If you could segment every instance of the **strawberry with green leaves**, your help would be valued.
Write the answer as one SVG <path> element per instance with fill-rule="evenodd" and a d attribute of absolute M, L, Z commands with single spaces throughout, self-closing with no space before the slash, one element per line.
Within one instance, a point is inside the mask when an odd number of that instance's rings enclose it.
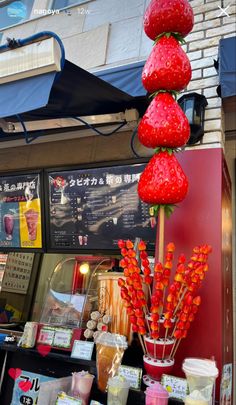
<path fill-rule="evenodd" d="M 190 135 L 190 126 L 186 116 L 178 104 L 174 99 L 170 93 L 166 92 L 167 93 L 159 93 L 152 101 L 139 124 L 138 131 L 138 136 L 140 143 L 149 148 L 165 147 L 170 148 L 177 148 L 186 144 Z"/>
<path fill-rule="evenodd" d="M 190 5 L 188 0 L 152 0 L 149 5 L 145 13 L 144 18 L 144 30 L 146 34 L 150 39 L 155 40 L 157 36 L 163 33 L 177 33 L 183 37 L 190 33 L 193 27 L 194 21 L 194 16 L 192 8 Z"/>
<path fill-rule="evenodd" d="M 154 205 L 166 205 L 180 203 L 185 197 L 188 190 L 188 181 L 181 167 L 173 153 L 167 150 L 163 151 L 161 150 L 152 157 L 140 177 L 138 185 L 138 193 L 141 200 L 146 203 Z"/>
<path fill-rule="evenodd" d="M 142 74 L 142 79 L 143 85 L 148 92 L 152 93 L 159 90 L 176 91 L 180 91 L 186 88 L 191 78 L 191 66 L 188 57 L 181 47 L 177 39 L 173 36 L 169 35 L 160 38 L 154 46 L 152 51 L 145 64 Z"/>

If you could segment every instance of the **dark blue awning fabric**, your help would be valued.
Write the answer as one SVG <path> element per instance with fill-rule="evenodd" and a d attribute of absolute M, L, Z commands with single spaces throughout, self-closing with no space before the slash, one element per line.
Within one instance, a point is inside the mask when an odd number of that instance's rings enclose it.
<path fill-rule="evenodd" d="M 142 84 L 141 76 L 145 61 L 135 63 L 115 68 L 112 68 L 101 71 L 95 72 L 94 75 L 109 83 L 115 87 L 135 97 L 145 96 L 147 93 Z"/>
<path fill-rule="evenodd" d="M 56 72 L 49 73 L 38 76 L 28 78 L 17 81 L 6 83 L 0 85 L 0 118 L 9 117 L 13 115 L 20 114 L 46 106 L 48 102 L 51 90 L 55 78 Z"/>
<path fill-rule="evenodd" d="M 229 38 L 225 38 L 220 40 L 219 47 L 219 74 L 221 90 L 221 96 L 223 99 L 229 97 L 236 96 L 236 37 L 231 37 Z"/>
<path fill-rule="evenodd" d="M 131 108 L 137 108 L 141 114 L 145 111 L 147 100 L 143 97 L 134 97 L 128 93 L 123 91 L 107 82 L 86 71 L 66 60 L 64 67 L 59 76 L 55 78 L 45 75 L 38 76 L 34 78 L 21 80 L 18 82 L 13 82 L 7 87 L 0 85 L 0 96 L 1 100 L 0 104 L 1 116 L 13 122 L 19 120 L 15 115 L 21 113 L 21 119 L 24 121 L 30 121 L 34 120 L 64 118 L 91 115 L 105 114 L 121 112 Z"/>

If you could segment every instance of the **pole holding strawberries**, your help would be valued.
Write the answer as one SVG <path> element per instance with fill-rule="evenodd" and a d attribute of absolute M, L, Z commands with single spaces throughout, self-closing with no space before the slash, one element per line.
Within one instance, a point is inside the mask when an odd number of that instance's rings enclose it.
<path fill-rule="evenodd" d="M 145 146 L 154 149 L 155 153 L 147 165 L 140 178 L 138 186 L 138 193 L 141 200 L 151 205 L 155 213 L 159 215 L 159 226 L 158 233 L 159 243 L 155 261 L 163 262 L 164 254 L 164 213 L 168 218 L 177 204 L 184 200 L 188 190 L 188 180 L 174 154 L 177 148 L 183 147 L 187 142 L 190 136 L 190 126 L 186 116 L 176 101 L 176 93 L 186 88 L 191 78 L 191 66 L 188 58 L 181 46 L 183 39 L 193 28 L 193 11 L 187 0 L 152 0 L 145 13 L 144 20 L 144 32 L 155 41 L 152 51 L 145 64 L 142 74 L 142 80 L 144 88 L 154 97 L 138 127 L 138 139 Z"/>

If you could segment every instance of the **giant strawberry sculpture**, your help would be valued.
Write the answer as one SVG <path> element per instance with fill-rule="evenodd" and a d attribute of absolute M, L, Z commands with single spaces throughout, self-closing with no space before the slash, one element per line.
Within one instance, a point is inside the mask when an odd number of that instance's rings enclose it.
<path fill-rule="evenodd" d="M 170 35 L 171 36 L 162 36 L 155 45 L 144 67 L 142 74 L 142 79 L 143 85 L 147 91 L 151 93 L 163 89 L 168 90 L 181 91 L 186 87 L 191 79 L 191 66 L 188 57 L 182 49 L 178 41 L 174 36 Z"/>
<path fill-rule="evenodd" d="M 187 86 L 191 78 L 191 68 L 189 60 L 179 43 L 191 30 L 193 26 L 193 11 L 187 0 L 152 0 L 146 11 L 144 18 L 144 30 L 151 39 L 155 40 L 155 44 L 142 72 L 142 82 L 147 91 L 154 94 L 154 98 L 147 110 L 139 125 L 138 132 L 139 141 L 145 146 L 156 149 L 155 154 L 146 167 L 140 178 L 138 186 L 138 193 L 141 200 L 152 205 L 156 206 L 157 210 L 168 208 L 165 212 L 169 213 L 169 206 L 180 202 L 185 198 L 188 188 L 188 181 L 182 169 L 173 153 L 175 149 L 185 145 L 189 138 L 190 130 L 187 118 L 176 102 L 173 97 L 176 91 L 181 91 Z"/>
<path fill-rule="evenodd" d="M 190 126 L 186 116 L 178 104 L 174 99 L 171 94 L 166 92 L 167 93 L 160 93 L 154 98 L 140 122 L 138 129 L 138 136 L 140 143 L 147 147 L 152 148 L 162 147 L 173 148 L 181 147 L 187 143 L 190 135 Z"/>
<path fill-rule="evenodd" d="M 189 4 L 188 0 L 152 0 L 149 5 L 145 13 L 144 18 L 144 30 L 146 34 L 150 39 L 155 40 L 157 36 L 165 32 L 170 32 L 179 33 L 183 37 L 190 33 L 193 27 L 194 19 L 193 10 Z"/>
<path fill-rule="evenodd" d="M 161 151 L 153 156 L 141 176 L 138 186 L 138 192 L 141 199 L 145 202 L 153 205 L 174 204 L 180 202 L 185 198 L 188 188 L 188 182 L 184 173 L 175 156 L 166 151 Z"/>

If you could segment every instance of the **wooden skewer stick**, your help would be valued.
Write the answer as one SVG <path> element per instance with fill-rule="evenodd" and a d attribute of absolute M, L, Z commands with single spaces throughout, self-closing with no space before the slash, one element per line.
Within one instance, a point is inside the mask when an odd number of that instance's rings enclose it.
<path fill-rule="evenodd" d="M 150 335 L 151 333 L 151 331 L 149 323 L 148 316 L 149 312 L 147 306 L 146 306 L 144 307 L 143 308 L 144 313 L 145 317 L 145 319 L 148 329 Z"/>
<path fill-rule="evenodd" d="M 175 355 L 179 346 L 180 342 L 182 339 L 180 338 L 177 343 L 176 345 L 173 353 L 172 355 L 173 359 Z"/>
<path fill-rule="evenodd" d="M 150 285 L 148 283 L 148 288 L 150 299 L 151 301 L 152 294 Z"/>
<path fill-rule="evenodd" d="M 154 358 L 156 359 L 157 358 L 156 355 L 156 339 L 154 339 Z"/>
<path fill-rule="evenodd" d="M 144 338 L 143 337 L 144 346 L 145 344 L 146 353 L 148 353 L 146 342 Z"/>
<path fill-rule="evenodd" d="M 181 303 L 182 303 L 182 301 L 188 289 L 187 287 L 186 287 L 183 292 L 175 309 L 175 310 L 173 315 L 174 317 L 177 312 Z"/>
<path fill-rule="evenodd" d="M 177 320 L 174 327 L 171 337 L 172 338 L 173 338 L 175 331 L 177 327 Z"/>
<path fill-rule="evenodd" d="M 172 357 L 172 353 L 173 355 L 174 350 L 177 340 L 178 339 L 175 339 L 171 352 L 169 356 L 169 359 L 173 358 Z"/>
<path fill-rule="evenodd" d="M 138 335 L 140 342 L 141 346 L 143 350 L 144 355 L 147 353 L 145 348 L 144 345 L 142 338 L 142 337 L 139 332 Z"/>
<path fill-rule="evenodd" d="M 159 256 L 158 258 L 159 262 L 163 264 L 164 258 L 164 229 L 165 215 L 165 211 L 164 206 L 161 206 L 159 210 Z"/>
<path fill-rule="evenodd" d="M 168 328 L 166 328 L 165 336 L 164 339 L 164 343 L 162 355 L 162 361 L 164 358 L 165 353 L 166 341 L 168 333 Z"/>

